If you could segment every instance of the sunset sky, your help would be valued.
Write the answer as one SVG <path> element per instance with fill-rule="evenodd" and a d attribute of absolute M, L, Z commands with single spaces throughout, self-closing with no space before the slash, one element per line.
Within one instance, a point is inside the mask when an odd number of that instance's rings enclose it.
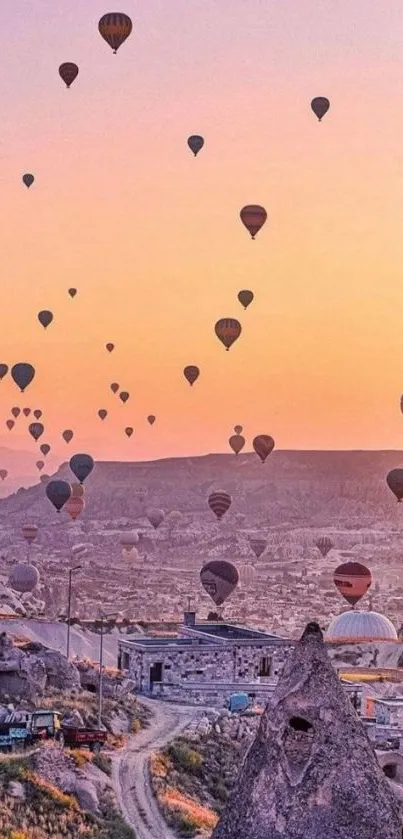
<path fill-rule="evenodd" d="M 248 447 L 256 433 L 272 434 L 278 448 L 403 448 L 403 421 L 398 404 L 403 387 L 403 33 L 401 0 L 280 0 L 151 0 L 119 4 L 133 20 L 133 33 L 115 56 L 98 33 L 98 19 L 109 9 L 103 0 L 2 0 L 0 138 L 2 275 L 1 290 L 2 334 L 0 362 L 31 361 L 38 369 L 35 381 L 22 396 L 8 376 L 1 383 L 1 444 L 37 453 L 21 417 L 10 434 L 4 425 L 12 406 L 42 408 L 47 441 L 61 460 L 81 448 L 98 458 L 137 459 L 226 451 L 234 424 L 243 425 Z M 268 222 L 253 242 L 238 218 L 242 205 L 260 203 L 268 210 Z M 239 317 L 243 334 L 228 354 L 214 335 L 214 323 L 221 317 Z M 63 61 L 76 61 L 81 73 L 68 91 L 57 72 Z M 309 107 L 314 96 L 328 96 L 332 107 L 320 124 Z M 187 137 L 195 132 L 205 136 L 205 147 L 195 159 L 187 147 Z M 200 379 L 191 389 L 181 373 L 187 363 L 201 367 Z M 245 312 L 236 299 L 240 288 L 253 289 L 255 301 Z M 40 309 L 52 309 L 55 320 L 46 333 L 36 319 Z M 113 380 L 132 395 L 125 407 L 109 390 Z M 60 437 L 64 428 L 75 430 L 75 440 L 67 447 Z M 36 175 L 30 191 L 20 182 L 24 171 Z M 103 424 L 96 415 L 99 407 L 111 412 Z M 110 356 L 103 347 L 109 340 L 117 345 Z M 136 429 L 130 441 L 123 432 L 129 424 Z M 70 285 L 79 289 L 74 301 L 67 294 Z M 158 417 L 153 428 L 145 420 L 150 413 Z"/>

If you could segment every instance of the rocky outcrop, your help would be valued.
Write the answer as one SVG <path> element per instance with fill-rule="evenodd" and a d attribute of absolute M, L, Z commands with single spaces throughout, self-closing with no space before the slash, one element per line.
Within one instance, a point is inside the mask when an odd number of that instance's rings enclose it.
<path fill-rule="evenodd" d="M 37 660 L 42 662 L 45 668 L 47 680 L 46 687 L 54 687 L 60 690 L 76 688 L 80 687 L 80 676 L 77 668 L 73 663 L 69 662 L 63 654 L 55 650 L 45 649 L 37 654 Z"/>
<path fill-rule="evenodd" d="M 322 634 L 317 624 L 308 624 L 303 636 L 290 656 L 272 698 L 263 715 L 256 739 L 248 752 L 234 791 L 213 835 L 214 839 L 324 839 L 373 839 L 377 836 L 387 839 L 401 839 L 402 832 L 398 805 L 378 764 L 375 754 L 364 730 L 337 678 L 325 649 Z"/>
<path fill-rule="evenodd" d="M 31 652 L 15 646 L 10 638 L 3 631 L 0 635 L 0 699 L 6 697 L 13 699 L 21 699 L 34 700 L 43 693 L 46 687 L 55 687 L 61 690 L 80 687 L 80 680 L 78 670 L 73 664 L 68 662 L 65 656 L 58 652 L 37 645 Z"/>

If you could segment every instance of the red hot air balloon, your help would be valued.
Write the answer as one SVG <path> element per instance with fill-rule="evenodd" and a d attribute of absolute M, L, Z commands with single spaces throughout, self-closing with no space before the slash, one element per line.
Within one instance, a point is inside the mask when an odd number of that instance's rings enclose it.
<path fill-rule="evenodd" d="M 66 443 L 70 443 L 74 435 L 73 431 L 71 429 L 67 429 L 62 432 L 62 436 Z"/>
<path fill-rule="evenodd" d="M 183 372 L 186 379 L 191 386 L 192 386 L 199 376 L 200 372 L 198 366 L 190 365 L 185 367 Z"/>
<path fill-rule="evenodd" d="M 36 463 L 36 466 L 40 472 L 43 469 L 45 464 L 44 461 L 40 460 L 39 459 Z"/>
<path fill-rule="evenodd" d="M 229 444 L 232 449 L 237 456 L 243 448 L 246 442 L 244 437 L 239 434 L 235 434 L 237 435 L 232 435 L 229 439 Z"/>
<path fill-rule="evenodd" d="M 393 493 L 396 497 L 399 504 L 403 499 L 403 468 L 397 468 L 390 471 L 387 476 L 386 480 L 388 486 Z"/>
<path fill-rule="evenodd" d="M 125 403 L 128 401 L 129 397 L 129 393 L 125 391 L 122 391 L 119 395 L 120 398 L 123 403 Z"/>
<path fill-rule="evenodd" d="M 0 479 L 3 481 L 7 478 L 8 474 L 8 470 L 4 469 L 0 469 Z"/>
<path fill-rule="evenodd" d="M 333 544 L 329 537 L 321 537 L 316 541 L 316 546 L 319 550 L 324 559 L 333 548 Z"/>
<path fill-rule="evenodd" d="M 21 409 L 18 407 L 13 407 L 11 410 L 11 412 L 14 418 L 18 418 L 21 412 Z"/>
<path fill-rule="evenodd" d="M 6 425 L 10 432 L 14 427 L 15 423 L 15 421 L 10 419 L 6 421 Z"/>
<path fill-rule="evenodd" d="M 239 581 L 239 574 L 234 564 L 224 560 L 212 560 L 204 565 L 200 573 L 200 579 L 203 587 L 217 606 L 222 605 L 235 589 Z"/>
<path fill-rule="evenodd" d="M 248 290 L 241 290 L 238 294 L 238 299 L 244 308 L 246 311 L 246 309 L 254 299 L 254 295 L 252 291 Z"/>
<path fill-rule="evenodd" d="M 125 430 L 125 432 L 128 438 L 130 438 L 132 435 L 134 431 L 135 430 L 131 427 L 126 427 Z"/>
<path fill-rule="evenodd" d="M 75 297 L 77 293 L 77 289 L 73 288 L 69 288 L 68 290 L 68 294 L 69 294 L 71 298 L 73 298 Z"/>
<path fill-rule="evenodd" d="M 267 213 L 265 209 L 258 205 L 246 205 L 240 212 L 240 217 L 242 222 L 249 232 L 252 238 L 254 238 L 265 223 L 267 219 Z"/>
<path fill-rule="evenodd" d="M 43 455 L 45 456 L 49 453 L 51 449 L 50 445 L 45 443 L 40 446 L 40 450 Z"/>
<path fill-rule="evenodd" d="M 114 382 L 114 383 L 111 384 L 110 387 L 113 393 L 116 394 L 119 389 L 119 384 Z"/>
<path fill-rule="evenodd" d="M 230 318 L 222 318 L 215 325 L 215 332 L 220 341 L 222 342 L 226 349 L 228 351 L 232 345 L 240 336 L 242 329 L 241 325 L 238 320 Z"/>
<path fill-rule="evenodd" d="M 78 76 L 79 70 L 78 66 L 72 62 L 65 62 L 60 65 L 59 70 L 59 74 L 61 78 L 65 83 L 67 88 L 69 88 L 76 78 Z"/>
<path fill-rule="evenodd" d="M 219 490 L 211 493 L 208 498 L 208 503 L 211 509 L 216 516 L 218 520 L 222 520 L 221 519 L 231 506 L 232 500 L 231 495 L 225 491 Z"/>
<path fill-rule="evenodd" d="M 363 596 L 368 590 L 372 582 L 372 578 L 371 573 L 367 567 L 358 562 L 347 562 L 337 567 L 334 573 L 334 584 L 348 603 L 354 606 Z"/>
<path fill-rule="evenodd" d="M 38 409 L 36 410 L 34 410 L 33 414 L 36 419 L 38 420 L 40 419 L 42 415 L 42 411 Z"/>
<path fill-rule="evenodd" d="M 109 13 L 102 16 L 98 24 L 99 31 L 102 37 L 110 46 L 115 54 L 119 48 L 129 36 L 132 31 L 132 22 L 129 16 L 123 13 Z"/>
<path fill-rule="evenodd" d="M 236 435 L 238 435 L 242 434 L 243 428 L 241 425 L 237 425 L 234 427 L 234 431 Z"/>
<path fill-rule="evenodd" d="M 273 439 L 270 435 L 257 435 L 253 440 L 253 447 L 256 453 L 259 457 L 263 464 L 272 451 L 275 444 Z"/>
<path fill-rule="evenodd" d="M 311 104 L 311 108 L 314 113 L 317 117 L 320 122 L 322 119 L 328 111 L 330 107 L 330 101 L 325 97 L 317 97 L 312 100 Z"/>
<path fill-rule="evenodd" d="M 85 506 L 85 502 L 83 497 L 80 497 L 71 495 L 69 499 L 66 502 L 64 506 L 65 511 L 69 514 L 74 522 L 83 510 Z"/>
<path fill-rule="evenodd" d="M 148 423 L 151 425 L 153 425 L 155 423 L 156 419 L 157 418 L 153 415 L 149 415 L 147 418 Z"/>
<path fill-rule="evenodd" d="M 199 151 L 203 148 L 204 144 L 204 138 L 199 135 L 190 135 L 187 142 L 190 149 L 193 153 L 196 158 Z"/>
<path fill-rule="evenodd" d="M 106 348 L 109 353 L 111 353 L 114 349 L 115 345 L 114 344 L 109 342 L 109 343 L 106 344 Z"/>
<path fill-rule="evenodd" d="M 107 417 L 107 410 L 104 409 L 100 409 L 98 412 L 98 415 L 102 421 L 103 420 Z"/>
<path fill-rule="evenodd" d="M 30 415 L 31 411 L 31 409 L 29 408 L 24 408 L 23 411 L 24 416 L 27 417 Z"/>

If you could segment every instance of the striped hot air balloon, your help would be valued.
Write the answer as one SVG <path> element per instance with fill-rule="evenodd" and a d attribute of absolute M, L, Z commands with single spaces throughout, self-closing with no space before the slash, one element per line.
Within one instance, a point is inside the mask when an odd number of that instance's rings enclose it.
<path fill-rule="evenodd" d="M 263 464 L 272 451 L 274 447 L 275 443 L 272 437 L 268 435 L 263 434 L 256 436 L 253 440 L 253 447 L 256 453 L 259 457 Z"/>
<path fill-rule="evenodd" d="M 222 342 L 226 349 L 228 351 L 232 345 L 240 336 L 242 329 L 241 325 L 238 320 L 231 318 L 224 318 L 217 321 L 215 325 L 215 332 L 220 341 Z"/>
<path fill-rule="evenodd" d="M 221 606 L 234 590 L 239 582 L 239 577 L 237 569 L 232 563 L 224 560 L 212 560 L 204 565 L 200 573 L 200 580 L 205 590 L 217 606 Z"/>
<path fill-rule="evenodd" d="M 211 493 L 208 497 L 208 503 L 211 509 L 216 516 L 218 520 L 222 520 L 221 519 L 231 506 L 232 500 L 231 495 L 225 491 L 221 490 L 218 490 Z"/>
<path fill-rule="evenodd" d="M 372 576 L 370 570 L 365 566 L 358 562 L 348 562 L 342 564 L 336 568 L 333 579 L 336 587 L 348 603 L 354 606 L 364 595 L 372 584 Z"/>
<path fill-rule="evenodd" d="M 98 26 L 100 34 L 113 50 L 115 54 L 119 48 L 129 36 L 132 31 L 132 22 L 129 16 L 123 13 L 107 13 L 101 17 Z"/>
<path fill-rule="evenodd" d="M 324 559 L 333 548 L 333 544 L 329 537 L 320 537 L 316 542 L 316 546 L 319 550 Z"/>

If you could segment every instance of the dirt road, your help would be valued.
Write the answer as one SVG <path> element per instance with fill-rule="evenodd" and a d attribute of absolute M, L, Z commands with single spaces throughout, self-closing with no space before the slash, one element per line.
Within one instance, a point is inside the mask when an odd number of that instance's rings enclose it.
<path fill-rule="evenodd" d="M 161 748 L 175 737 L 193 720 L 200 718 L 203 714 L 204 709 L 188 706 L 176 706 L 155 700 L 147 700 L 142 698 L 141 702 L 149 708 L 154 714 L 147 729 L 132 737 L 126 749 L 114 756 L 112 763 L 112 778 L 117 798 L 122 814 L 126 821 L 135 831 L 137 839 L 176 839 L 173 833 L 167 826 L 161 814 L 151 789 L 148 766 L 151 753 Z"/>

